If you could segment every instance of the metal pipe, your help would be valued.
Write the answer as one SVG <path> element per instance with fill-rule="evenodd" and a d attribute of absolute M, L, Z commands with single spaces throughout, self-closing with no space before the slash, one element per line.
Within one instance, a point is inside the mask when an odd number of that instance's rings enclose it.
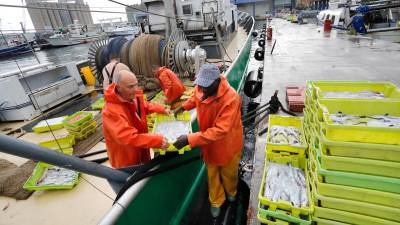
<path fill-rule="evenodd" d="M 0 137 L 0 152 L 2 152 L 13 155 L 33 160 L 40 161 L 53 165 L 64 168 L 78 171 L 84 173 L 121 183 L 125 183 L 130 174 L 95 163 L 84 160 L 77 157 L 72 156 L 63 154 L 56 151 L 47 149 L 34 144 L 30 143 L 14 138 L 1 134 Z"/>
<path fill-rule="evenodd" d="M 263 113 L 268 110 L 269 110 L 269 107 L 266 108 L 254 114 L 249 117 L 242 119 L 242 123 L 245 123 L 251 119 Z"/>

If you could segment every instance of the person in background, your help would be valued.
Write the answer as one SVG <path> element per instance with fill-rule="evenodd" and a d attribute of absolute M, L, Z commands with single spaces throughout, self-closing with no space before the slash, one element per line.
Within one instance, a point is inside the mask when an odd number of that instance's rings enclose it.
<path fill-rule="evenodd" d="M 120 74 L 118 73 L 123 70 L 130 71 L 129 67 L 126 65 L 122 63 L 120 63 L 120 51 L 123 45 L 127 40 L 125 38 L 119 37 L 120 38 L 115 38 L 111 40 L 108 44 L 106 49 L 109 55 L 109 63 L 104 67 L 102 71 L 103 79 L 103 90 L 106 91 L 107 87 L 114 81 L 115 77 L 116 74 Z"/>
<path fill-rule="evenodd" d="M 200 69 L 194 82 L 196 85 L 194 95 L 189 99 L 183 103 L 182 107 L 175 110 L 175 115 L 180 112 L 196 108 L 197 114 L 197 119 L 200 131 L 195 133 L 179 136 L 173 146 L 179 149 L 189 144 L 191 148 L 199 146 L 202 151 L 202 157 L 206 165 L 208 177 L 209 199 L 211 206 L 211 213 L 213 217 L 218 217 L 220 213 L 220 209 L 227 198 L 229 202 L 234 202 L 236 198 L 238 178 L 238 168 L 241 156 L 243 141 L 243 136 L 241 116 L 241 102 L 240 97 L 223 76 L 221 76 L 219 68 L 213 64 L 204 64 Z"/>
<path fill-rule="evenodd" d="M 161 67 L 157 65 L 152 65 L 153 72 L 160 83 L 160 86 L 163 92 L 166 97 L 166 103 L 170 105 L 179 100 L 181 96 L 182 96 L 186 89 L 184 85 L 183 85 L 181 81 L 175 73 L 169 69 L 165 67 Z"/>
<path fill-rule="evenodd" d="M 170 113 L 163 106 L 150 103 L 144 100 L 142 91 L 138 89 L 138 82 L 136 77 L 131 71 L 122 70 L 115 78 L 115 82 L 109 86 L 105 93 L 105 106 L 102 112 L 103 126 L 103 132 L 111 165 L 115 168 L 122 168 L 145 163 L 150 160 L 150 153 L 149 148 L 158 148 L 165 149 L 169 146 L 166 138 L 158 134 L 148 134 L 146 115 L 153 112 L 160 113 Z"/>

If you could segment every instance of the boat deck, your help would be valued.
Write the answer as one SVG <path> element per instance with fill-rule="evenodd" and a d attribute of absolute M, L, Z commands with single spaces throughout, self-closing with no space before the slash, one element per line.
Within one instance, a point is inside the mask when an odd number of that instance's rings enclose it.
<path fill-rule="evenodd" d="M 285 105 L 285 87 L 291 85 L 305 85 L 307 80 L 358 80 L 381 81 L 391 81 L 400 87 L 400 45 L 361 36 L 351 36 L 341 31 L 333 30 L 329 33 L 324 33 L 322 27 L 310 24 L 303 25 L 293 24 L 281 19 L 274 19 L 271 25 L 273 29 L 273 39 L 277 41 L 272 55 L 270 54 L 273 42 L 267 42 L 264 63 L 264 72 L 263 89 L 261 99 L 261 106 L 269 101 L 275 90 L 279 90 L 279 99 Z M 266 134 L 256 137 L 256 145 L 252 180 L 248 216 L 248 224 L 261 224 L 257 220 L 258 194 L 263 173 L 266 139 Z M 260 131 L 267 126 L 268 119 L 264 119 L 257 129 Z"/>

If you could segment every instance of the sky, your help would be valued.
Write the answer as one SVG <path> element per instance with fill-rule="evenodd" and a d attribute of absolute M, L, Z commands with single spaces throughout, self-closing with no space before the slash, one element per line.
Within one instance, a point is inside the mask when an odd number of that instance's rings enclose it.
<path fill-rule="evenodd" d="M 0 29 L 5 30 L 21 30 L 20 23 L 26 21 L 26 29 L 32 29 L 34 28 L 27 9 L 6 7 L 0 7 L 0 17 L 1 21 L 0 25 Z M 120 11 L 125 11 L 124 7 L 115 3 L 111 2 L 107 0 L 84 0 L 84 2 L 88 3 L 91 9 L 94 10 Z M 100 19 L 122 17 L 123 21 L 127 21 L 126 14 L 102 13 L 92 13 L 92 16 L 95 23 L 98 23 Z M 0 0 L 0 4 L 18 5 L 22 5 L 22 0 Z M 126 4 L 139 4 L 141 0 L 116 0 L 119 2 Z"/>

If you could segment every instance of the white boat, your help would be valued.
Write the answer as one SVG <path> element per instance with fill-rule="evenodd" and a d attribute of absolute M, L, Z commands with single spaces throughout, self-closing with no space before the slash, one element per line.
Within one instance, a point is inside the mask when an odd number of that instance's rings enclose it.
<path fill-rule="evenodd" d="M 114 27 L 113 27 L 106 31 L 107 35 L 112 36 L 110 37 L 117 36 L 123 36 L 134 35 L 138 35 L 139 33 L 139 28 L 135 26 L 124 25 L 120 24 L 122 25 L 118 25 Z"/>
<path fill-rule="evenodd" d="M 54 47 L 61 47 L 80 44 L 90 42 L 95 40 L 99 38 L 101 36 L 93 32 L 88 32 L 87 30 L 87 26 L 81 25 L 83 24 L 78 24 L 77 21 L 74 21 L 74 24 L 68 25 L 68 31 L 67 33 L 63 33 L 59 31 L 56 31 L 53 35 L 46 39 L 46 41 Z"/>

